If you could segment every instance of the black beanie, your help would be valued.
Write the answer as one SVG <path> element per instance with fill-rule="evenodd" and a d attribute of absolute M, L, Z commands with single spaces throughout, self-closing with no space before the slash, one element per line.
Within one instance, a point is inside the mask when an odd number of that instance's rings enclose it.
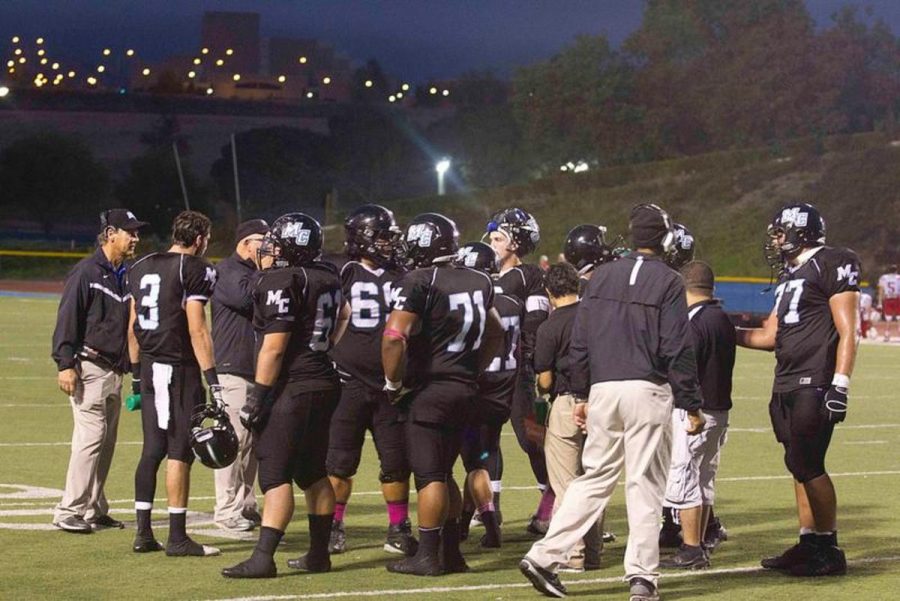
<path fill-rule="evenodd" d="M 631 212 L 629 225 L 633 246 L 637 248 L 657 248 L 661 246 L 664 238 L 670 229 L 670 222 L 664 211 L 655 205 L 643 204 L 634 207 Z"/>
<path fill-rule="evenodd" d="M 239 242 L 250 235 L 263 235 L 267 233 L 269 229 L 267 222 L 261 219 L 252 219 L 241 223 L 237 228 L 235 238 L 235 243 Z"/>

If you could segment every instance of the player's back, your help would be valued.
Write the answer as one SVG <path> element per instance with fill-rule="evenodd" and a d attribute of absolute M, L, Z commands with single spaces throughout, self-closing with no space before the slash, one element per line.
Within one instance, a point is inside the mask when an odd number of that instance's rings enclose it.
<path fill-rule="evenodd" d="M 501 352 L 492 360 L 479 380 L 479 385 L 482 398 L 508 406 L 512 401 L 521 354 L 520 343 L 522 321 L 524 313 L 523 304 L 517 298 L 503 294 L 497 294 L 494 298 L 494 307 L 497 311 L 504 331 L 504 343 Z"/>
<path fill-rule="evenodd" d="M 290 333 L 290 339 L 282 361 L 279 380 L 303 383 L 297 390 L 302 392 L 324 390 L 337 384 L 337 374 L 328 353 L 331 347 L 331 339 L 343 301 L 340 281 L 334 267 L 328 263 L 317 262 L 309 266 L 283 267 L 264 271 L 258 280 L 254 293 L 254 327 L 257 332 L 257 346 L 261 345 L 266 333 Z"/>
<path fill-rule="evenodd" d="M 172 252 L 148 254 L 135 262 L 129 271 L 129 286 L 134 299 L 136 315 L 134 329 L 142 354 L 168 364 L 195 364 L 196 360 L 191 343 L 185 307 L 188 301 L 196 300 L 206 303 L 212 293 L 216 276 L 214 268 L 205 260 L 194 255 Z"/>
<path fill-rule="evenodd" d="M 466 267 L 444 264 L 415 270 L 405 275 L 398 284 L 399 289 L 395 296 L 394 309 L 416 313 L 421 321 L 421 330 L 411 342 L 409 356 L 410 372 L 420 382 L 435 380 L 449 380 L 474 383 L 478 370 L 478 350 L 481 345 L 488 312 L 493 304 L 493 283 L 486 274 Z"/>

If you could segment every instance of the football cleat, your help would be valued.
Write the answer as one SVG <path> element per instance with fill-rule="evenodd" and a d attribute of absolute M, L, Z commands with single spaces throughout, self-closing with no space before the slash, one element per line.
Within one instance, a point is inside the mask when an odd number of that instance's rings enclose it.
<path fill-rule="evenodd" d="M 806 577 L 815 577 L 837 575 L 844 575 L 847 571 L 847 564 L 844 552 L 838 546 L 822 546 L 817 548 L 813 554 L 807 561 L 793 565 L 789 570 L 792 575 Z"/>
<path fill-rule="evenodd" d="M 660 568 L 685 569 L 704 569 L 709 567 L 710 563 L 708 557 L 702 547 L 690 547 L 686 545 L 682 545 L 674 555 L 659 562 Z"/>
<path fill-rule="evenodd" d="M 166 549 L 162 544 L 151 535 L 149 536 L 144 536 L 138 535 L 133 542 L 133 551 L 137 553 L 145 553 L 162 551 Z"/>
<path fill-rule="evenodd" d="M 267 561 L 254 555 L 250 558 L 234 566 L 225 568 L 221 572 L 224 577 L 229 578 L 241 579 L 258 578 L 275 578 L 277 575 L 277 567 L 274 561 L 270 556 L 266 556 Z"/>
<path fill-rule="evenodd" d="M 548 597 L 563 598 L 567 597 L 567 591 L 560 581 L 557 575 L 550 571 L 543 568 L 531 560 L 527 556 L 519 562 L 519 568 L 523 575 L 530 581 L 534 588 Z"/>
<path fill-rule="evenodd" d="M 295 559 L 287 560 L 288 567 L 296 570 L 314 573 L 325 573 L 331 571 L 331 562 L 329 556 L 319 559 L 310 558 L 310 554 L 307 553 Z"/>
<path fill-rule="evenodd" d="M 418 542 L 413 535 L 410 521 L 408 518 L 399 524 L 393 525 L 389 525 L 385 542 L 383 546 L 384 551 L 391 553 L 403 554 L 409 557 L 414 556 L 418 549 Z"/>
<path fill-rule="evenodd" d="M 388 564 L 386 568 L 389 572 L 403 574 L 421 576 L 440 576 L 443 572 L 440 564 L 437 559 L 418 556 L 412 557 L 408 557 L 393 563 Z"/>
<path fill-rule="evenodd" d="M 535 515 L 532 516 L 526 528 L 526 532 L 532 535 L 542 537 L 546 534 L 549 526 L 549 520 L 541 520 Z"/>
<path fill-rule="evenodd" d="M 69 532 L 83 534 L 88 534 L 92 533 L 91 525 L 86 522 L 81 516 L 73 515 L 61 520 L 53 523 L 54 526 L 64 531 Z"/>
<path fill-rule="evenodd" d="M 221 551 L 218 548 L 200 544 L 188 537 L 178 542 L 167 542 L 165 550 L 166 555 L 170 557 L 185 557 L 189 556 L 196 557 L 207 557 L 220 555 Z"/>
<path fill-rule="evenodd" d="M 346 535 L 343 521 L 337 520 L 333 521 L 330 533 L 328 549 L 330 554 L 339 554 L 346 551 Z"/>
<path fill-rule="evenodd" d="M 796 565 L 800 565 L 806 563 L 813 555 L 817 549 L 814 544 L 805 542 L 799 542 L 788 549 L 781 554 L 761 560 L 761 566 L 766 569 L 779 570 L 789 570 Z"/>
<path fill-rule="evenodd" d="M 89 522 L 90 525 L 93 530 L 114 529 L 124 529 L 125 525 L 124 522 L 115 519 L 108 515 L 103 515 Z"/>
<path fill-rule="evenodd" d="M 728 540 L 728 533 L 717 517 L 709 521 L 703 539 L 703 546 L 710 550 L 714 549 L 721 543 Z"/>

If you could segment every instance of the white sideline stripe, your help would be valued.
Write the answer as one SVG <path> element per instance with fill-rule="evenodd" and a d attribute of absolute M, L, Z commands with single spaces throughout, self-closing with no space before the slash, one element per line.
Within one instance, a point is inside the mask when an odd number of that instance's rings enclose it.
<path fill-rule="evenodd" d="M 717 482 L 738 482 L 783 480 L 792 479 L 788 473 L 783 475 L 751 476 L 717 478 Z M 883 471 L 855 472 L 829 473 L 830 477 L 858 477 L 891 476 L 900 475 L 900 470 L 887 470 Z M 0 503 L 0 507 L 46 506 L 45 503 L 33 502 L 13 502 L 9 503 Z M 526 486 L 504 486 L 502 491 L 535 491 L 539 489 L 535 484 Z M 352 496 L 382 496 L 382 491 L 354 491 Z M 114 499 L 107 502 L 112 505 L 135 503 L 133 499 Z M 215 496 L 191 496 L 190 502 L 215 500 Z M 617 486 L 625 486 L 625 481 L 618 481 Z M 302 493 L 297 492 L 294 497 L 302 498 Z M 410 495 L 416 495 L 416 490 L 410 490 Z M 4 511 L 0 511 L 0 516 L 4 515 Z M 24 513 L 20 515 L 29 515 Z"/>
<path fill-rule="evenodd" d="M 432 594 L 522 588 L 529 588 L 533 586 L 528 582 L 519 582 L 515 583 L 504 583 L 450 587 L 432 587 L 413 589 L 399 589 L 370 591 L 335 591 L 323 593 L 314 593 L 295 595 L 271 595 L 244 597 L 221 598 L 209 601 L 277 601 L 332 598 L 339 597 L 375 597 L 385 595 L 403 595 Z M 685 571 L 674 573 L 661 574 L 661 581 L 719 575 L 764 573 L 769 571 L 757 566 L 741 566 L 743 567 Z M 565 586 L 574 586 L 604 584 L 622 584 L 622 576 L 609 577 L 562 581 Z M 848 565 L 860 565 L 900 561 L 900 556 L 884 556 L 863 558 L 847 561 Z"/>
<path fill-rule="evenodd" d="M 851 441 L 845 442 L 842 444 L 851 445 L 875 445 L 888 444 L 888 441 L 884 440 L 872 440 L 870 441 Z"/>

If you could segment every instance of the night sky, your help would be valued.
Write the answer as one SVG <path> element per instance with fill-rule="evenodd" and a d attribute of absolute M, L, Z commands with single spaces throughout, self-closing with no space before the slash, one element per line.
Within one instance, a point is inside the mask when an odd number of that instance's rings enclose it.
<path fill-rule="evenodd" d="M 375 57 L 390 74 L 420 82 L 430 77 L 452 77 L 471 70 L 488 70 L 505 77 L 516 67 L 550 57 L 579 34 L 604 34 L 617 45 L 640 24 L 643 2 L 635 0 L 219 0 L 1 0 L 0 5 L 0 49 L 7 48 L 14 34 L 32 40 L 43 35 L 49 54 L 86 63 L 96 60 L 102 47 L 132 47 L 149 62 L 169 55 L 192 53 L 198 48 L 201 16 L 205 10 L 253 11 L 262 14 L 262 35 L 314 38 L 326 41 L 358 63 Z M 855 3 L 871 7 L 874 15 L 887 21 L 896 35 L 900 32 L 900 0 L 862 0 Z M 853 0 L 808 0 L 807 6 L 820 27 L 829 24 L 832 12 Z"/>

